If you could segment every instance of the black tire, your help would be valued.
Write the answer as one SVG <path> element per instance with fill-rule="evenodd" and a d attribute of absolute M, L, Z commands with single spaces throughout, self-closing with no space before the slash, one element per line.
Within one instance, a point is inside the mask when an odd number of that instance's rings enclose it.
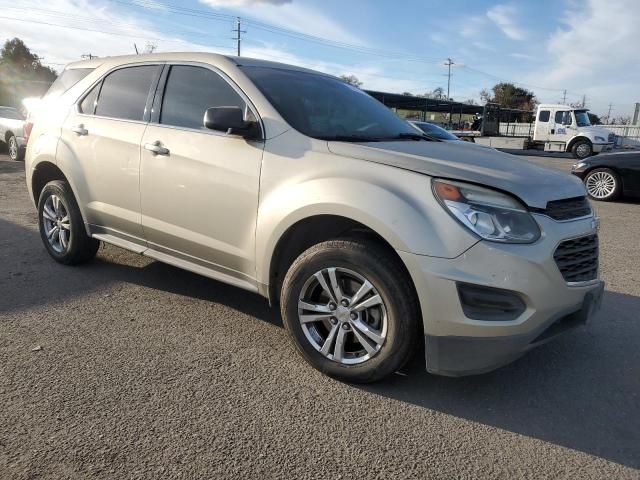
<path fill-rule="evenodd" d="M 53 259 L 62 264 L 69 265 L 75 265 L 89 261 L 95 256 L 100 245 L 100 241 L 87 236 L 84 223 L 78 205 L 69 185 L 65 181 L 55 180 L 46 184 L 41 193 L 38 204 L 38 215 L 40 235 L 46 249 Z M 53 196 L 57 197 L 61 202 L 69 218 L 68 238 L 65 248 L 61 251 L 56 250 L 47 237 L 44 209 L 47 202 Z"/>
<path fill-rule="evenodd" d="M 621 197 L 622 193 L 622 182 L 618 174 L 613 170 L 606 168 L 597 168 L 588 172 L 583 181 L 588 194 L 591 199 L 598 201 L 613 201 Z M 598 181 L 604 182 L 603 186 L 606 190 L 598 192 L 597 185 Z"/>
<path fill-rule="evenodd" d="M 7 147 L 9 158 L 13 161 L 23 161 L 25 152 L 23 148 L 19 147 L 16 136 L 12 133 L 10 133 L 7 142 Z"/>
<path fill-rule="evenodd" d="M 589 140 L 583 139 L 585 140 L 580 140 L 576 141 L 572 147 L 572 153 L 575 159 L 583 159 L 593 155 L 593 148 L 592 144 Z"/>
<path fill-rule="evenodd" d="M 324 241 L 308 249 L 299 256 L 288 270 L 284 280 L 280 299 L 281 311 L 285 327 L 299 352 L 312 366 L 329 376 L 350 382 L 361 383 L 375 382 L 398 370 L 410 359 L 420 335 L 419 309 L 414 287 L 408 275 L 399 261 L 386 250 L 377 244 L 367 240 L 354 239 Z M 387 330 L 385 339 L 377 353 L 361 363 L 349 365 L 327 358 L 310 341 L 305 334 L 299 318 L 298 303 L 305 284 L 315 273 L 331 267 L 350 270 L 357 273 L 370 282 L 381 297 L 386 313 Z M 350 338 L 355 339 L 355 330 Z"/>

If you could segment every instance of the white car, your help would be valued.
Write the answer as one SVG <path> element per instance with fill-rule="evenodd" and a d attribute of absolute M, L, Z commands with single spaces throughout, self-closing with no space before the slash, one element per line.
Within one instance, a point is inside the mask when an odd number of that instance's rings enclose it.
<path fill-rule="evenodd" d="M 23 160 L 26 146 L 24 131 L 25 118 L 16 108 L 0 106 L 0 140 L 6 143 L 11 160 L 18 161 Z"/>

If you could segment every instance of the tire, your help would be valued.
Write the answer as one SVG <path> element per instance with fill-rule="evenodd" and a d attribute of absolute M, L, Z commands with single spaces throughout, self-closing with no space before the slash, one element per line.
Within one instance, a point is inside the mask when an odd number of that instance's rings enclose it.
<path fill-rule="evenodd" d="M 588 140 L 577 140 L 572 147 L 572 152 L 573 156 L 577 159 L 583 159 L 588 157 L 593 154 L 593 148 L 591 142 Z"/>
<path fill-rule="evenodd" d="M 22 161 L 24 158 L 24 150 L 19 147 L 16 136 L 11 133 L 7 141 L 7 146 L 10 159 L 14 161 Z"/>
<path fill-rule="evenodd" d="M 598 168 L 588 172 L 584 179 L 584 184 L 590 198 L 599 201 L 612 201 L 617 199 L 621 196 L 622 190 L 622 183 L 618 174 L 612 170 L 605 168 Z"/>
<path fill-rule="evenodd" d="M 68 184 L 64 181 L 56 180 L 46 184 L 40 195 L 38 206 L 38 216 L 40 235 L 46 249 L 53 259 L 62 264 L 69 265 L 75 265 L 88 261 L 95 256 L 100 245 L 100 241 L 87 236 L 83 220 L 75 198 Z"/>
<path fill-rule="evenodd" d="M 410 358 L 420 337 L 419 308 L 413 284 L 399 261 L 377 244 L 367 240 L 351 239 L 322 242 L 308 249 L 297 258 L 286 274 L 281 292 L 280 305 L 285 327 L 302 357 L 316 369 L 334 378 L 355 383 L 375 382 L 400 369 Z M 331 286 L 330 269 L 335 269 L 335 276 L 346 301 L 352 301 L 360 307 L 370 303 L 371 307 L 351 310 L 352 305 L 335 304 L 316 276 L 321 275 L 334 297 L 339 296 Z M 365 280 L 373 288 L 358 298 L 357 292 Z M 302 324 L 301 315 L 308 319 L 322 316 L 322 320 Z M 301 300 L 305 301 L 304 305 L 320 309 L 298 308 Z M 344 349 L 337 348 L 341 338 Z M 329 348 L 322 352 L 330 337 Z M 362 342 L 369 344 L 367 350 Z"/>

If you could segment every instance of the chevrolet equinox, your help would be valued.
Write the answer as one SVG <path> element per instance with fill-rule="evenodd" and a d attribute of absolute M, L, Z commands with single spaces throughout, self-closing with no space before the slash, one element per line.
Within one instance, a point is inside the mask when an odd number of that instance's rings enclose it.
<path fill-rule="evenodd" d="M 94 59 L 68 65 L 29 120 L 26 160 L 27 186 L 38 211 L 40 236 L 50 256 L 69 266 L 93 259 L 102 241 L 261 295 L 280 308 L 285 328 L 300 354 L 314 367 L 333 377 L 355 382 L 374 382 L 401 368 L 415 349 L 423 341 L 428 372 L 454 376 L 486 372 L 512 361 L 534 347 L 585 322 L 601 303 L 603 284 L 599 279 L 597 222 L 580 179 L 495 150 L 462 142 L 445 142 L 418 131 L 363 91 L 332 76 L 289 65 L 203 53 L 171 53 Z"/>

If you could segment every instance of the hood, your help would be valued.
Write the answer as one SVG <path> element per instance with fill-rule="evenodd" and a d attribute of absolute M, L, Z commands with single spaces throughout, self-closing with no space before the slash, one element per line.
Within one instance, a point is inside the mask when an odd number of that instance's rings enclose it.
<path fill-rule="evenodd" d="M 579 132 L 581 133 L 585 133 L 589 134 L 602 136 L 606 139 L 611 132 L 605 128 L 604 128 L 600 126 L 589 126 L 585 127 L 578 127 Z"/>
<path fill-rule="evenodd" d="M 432 176 L 471 182 L 491 187 L 511 193 L 519 198 L 530 207 L 544 209 L 549 201 L 587 195 L 581 180 L 571 175 L 552 168 L 542 167 L 524 159 L 489 148 L 479 148 L 474 144 L 467 142 L 394 141 L 390 142 L 358 143 L 329 142 L 328 146 L 331 153 L 392 166 Z"/>

